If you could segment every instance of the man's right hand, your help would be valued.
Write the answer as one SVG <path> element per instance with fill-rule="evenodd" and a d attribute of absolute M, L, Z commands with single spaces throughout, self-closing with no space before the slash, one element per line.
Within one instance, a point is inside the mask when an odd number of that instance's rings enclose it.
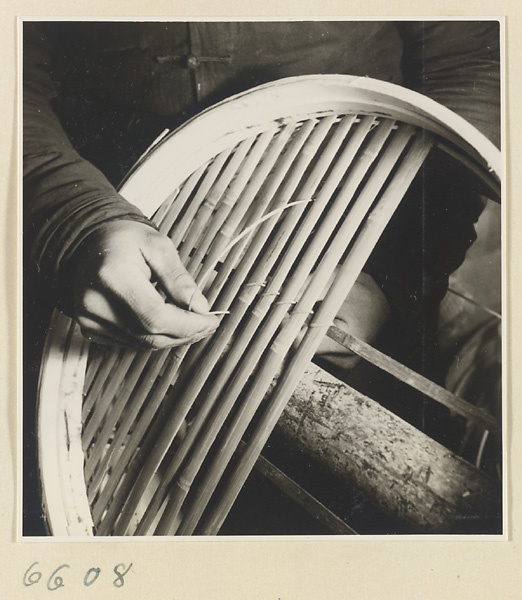
<path fill-rule="evenodd" d="M 157 349 L 194 342 L 210 334 L 217 328 L 219 321 L 216 316 L 208 314 L 209 304 L 181 263 L 176 250 L 170 239 L 143 223 L 127 220 L 115 220 L 103 224 L 86 239 L 78 251 L 75 272 L 73 277 L 75 314 L 85 338 L 100 343 L 119 344 Z"/>

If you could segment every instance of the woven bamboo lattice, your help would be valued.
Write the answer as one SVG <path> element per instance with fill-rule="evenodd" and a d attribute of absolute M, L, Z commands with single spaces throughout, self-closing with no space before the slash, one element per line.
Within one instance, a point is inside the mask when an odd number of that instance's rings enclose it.
<path fill-rule="evenodd" d="M 39 442 L 44 501 L 49 526 L 54 535 L 184 535 L 217 533 L 301 376 L 379 238 L 430 150 L 437 145 L 472 172 L 488 195 L 499 198 L 500 154 L 479 132 L 457 116 L 424 97 L 383 82 L 344 76 L 309 76 L 279 81 L 240 95 L 206 111 L 163 140 L 140 161 L 123 184 L 121 193 L 140 207 L 177 246 L 182 260 L 216 311 L 227 311 L 215 335 L 190 346 L 152 352 L 91 345 L 81 337 L 77 324 L 56 312 L 44 352 L 39 399 Z"/>

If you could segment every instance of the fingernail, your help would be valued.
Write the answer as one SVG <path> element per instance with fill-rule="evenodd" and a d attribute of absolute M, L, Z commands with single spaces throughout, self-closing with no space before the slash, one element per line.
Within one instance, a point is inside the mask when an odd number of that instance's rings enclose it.
<path fill-rule="evenodd" d="M 190 309 L 194 312 L 203 314 L 208 313 L 210 308 L 209 304 L 207 300 L 202 293 L 198 290 L 196 290 L 190 304 Z"/>

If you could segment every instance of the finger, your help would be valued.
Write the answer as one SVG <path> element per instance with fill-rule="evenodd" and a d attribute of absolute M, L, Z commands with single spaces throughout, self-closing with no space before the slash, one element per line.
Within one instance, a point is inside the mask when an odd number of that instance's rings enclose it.
<path fill-rule="evenodd" d="M 184 338 L 175 338 L 164 335 L 138 334 L 119 329 L 109 323 L 105 323 L 84 317 L 79 319 L 81 331 L 83 336 L 90 341 L 106 345 L 116 345 L 131 348 L 163 349 L 171 347 L 175 347 L 188 344 L 192 344 L 212 334 L 216 329 L 210 329 L 199 333 L 193 336 Z"/>
<path fill-rule="evenodd" d="M 208 329 L 193 336 L 185 338 L 174 338 L 163 335 L 151 335 L 137 336 L 138 341 L 140 346 L 155 349 L 161 349 L 186 345 L 193 344 L 211 335 L 215 332 L 215 329 Z"/>
<path fill-rule="evenodd" d="M 190 338 L 201 333 L 216 329 L 219 324 L 219 319 L 215 316 L 187 311 L 165 301 L 158 291 L 139 269 L 129 267 L 110 283 L 110 290 L 116 301 L 126 307 L 137 326 L 129 328 L 140 334 L 164 335 L 181 339 Z"/>
<path fill-rule="evenodd" d="M 174 245 L 170 239 L 165 236 L 156 235 L 142 250 L 143 256 L 157 279 L 165 290 L 172 301 L 179 306 L 189 308 L 198 313 L 206 313 L 210 310 L 208 302 L 197 286 L 192 277 L 182 264 Z"/>
<path fill-rule="evenodd" d="M 110 324 L 96 321 L 87 317 L 79 317 L 78 321 L 82 335 L 89 341 L 106 345 L 130 347 L 135 348 L 139 345 L 130 334 L 115 327 Z"/>

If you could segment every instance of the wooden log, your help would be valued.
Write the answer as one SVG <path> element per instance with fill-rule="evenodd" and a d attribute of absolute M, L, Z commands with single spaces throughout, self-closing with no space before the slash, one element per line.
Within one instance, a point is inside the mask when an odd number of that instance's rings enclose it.
<path fill-rule="evenodd" d="M 355 485 L 382 510 L 421 533 L 458 533 L 469 530 L 467 524 L 501 515 L 501 484 L 451 452 L 371 399 L 359 393 L 315 365 L 310 365 L 300 381 L 278 423 L 278 429 L 286 438 L 351 487 Z"/>

